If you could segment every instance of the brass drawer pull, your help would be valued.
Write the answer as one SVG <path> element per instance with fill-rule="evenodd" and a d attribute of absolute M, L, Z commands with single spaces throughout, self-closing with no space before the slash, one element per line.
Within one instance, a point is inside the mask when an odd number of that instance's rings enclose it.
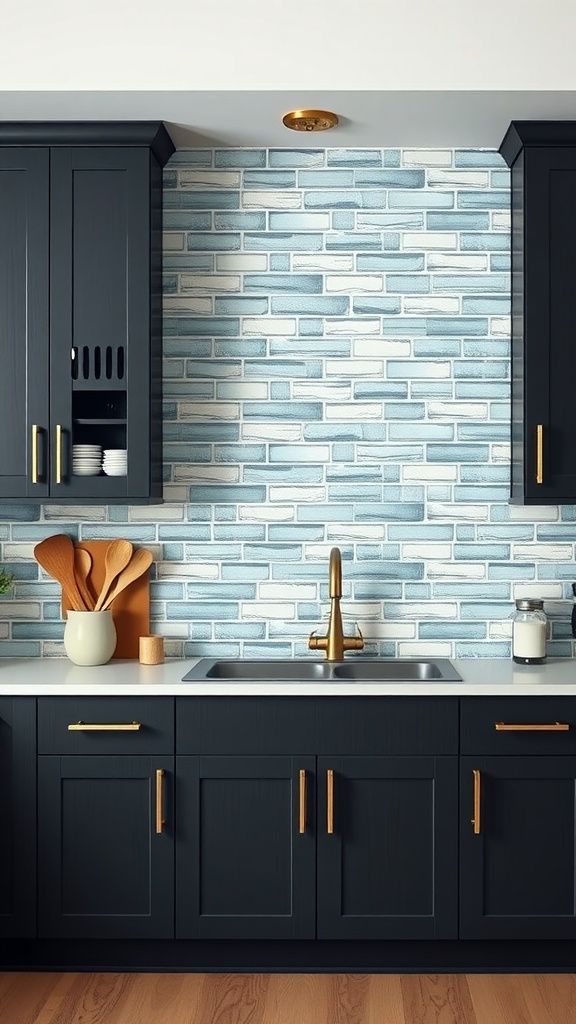
<path fill-rule="evenodd" d="M 570 731 L 570 724 L 558 722 L 553 723 L 533 724 L 519 724 L 513 723 L 495 722 L 495 730 L 501 732 L 534 731 L 551 731 L 555 732 L 560 731 Z"/>
<path fill-rule="evenodd" d="M 38 449 L 39 429 L 40 431 L 39 425 L 35 424 L 32 427 L 32 455 L 31 478 L 33 484 L 38 484 L 39 478 L 39 453 Z"/>
<path fill-rule="evenodd" d="M 474 787 L 473 804 L 473 817 L 471 820 L 474 835 L 479 835 L 481 831 L 481 772 L 478 770 L 473 770 L 473 783 Z"/>
<path fill-rule="evenodd" d="M 333 770 L 327 770 L 327 834 L 332 835 L 334 832 L 334 774 Z"/>
<path fill-rule="evenodd" d="M 62 484 L 62 479 L 63 448 L 63 429 L 61 424 L 56 424 L 56 484 Z"/>
<path fill-rule="evenodd" d="M 536 483 L 540 486 L 543 482 L 543 424 L 538 424 L 536 428 Z"/>
<path fill-rule="evenodd" d="M 302 768 L 299 772 L 299 834 L 305 834 L 306 830 L 306 771 Z"/>
<path fill-rule="evenodd" d="M 76 723 L 70 723 L 67 727 L 69 731 L 137 731 L 141 729 L 141 723 L 134 721 L 130 723 L 120 723 L 116 724 L 112 723 L 85 723 L 80 721 Z"/>
<path fill-rule="evenodd" d="M 163 779 L 165 773 L 163 769 L 157 769 L 155 775 L 156 773 L 156 829 L 155 827 L 156 834 L 161 834 L 165 823 L 163 812 Z"/>

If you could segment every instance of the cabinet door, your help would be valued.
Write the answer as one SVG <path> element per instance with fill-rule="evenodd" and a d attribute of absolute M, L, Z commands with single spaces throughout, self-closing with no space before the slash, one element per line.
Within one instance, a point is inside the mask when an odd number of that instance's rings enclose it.
<path fill-rule="evenodd" d="M 468 757 L 461 758 L 461 844 L 460 937 L 466 939 L 576 939 L 575 831 L 576 759 L 572 757 Z"/>
<path fill-rule="evenodd" d="M 243 939 L 314 938 L 315 918 L 314 758 L 281 756 L 201 756 L 181 756 L 177 758 L 177 805 L 178 827 L 177 856 L 177 937 Z"/>
<path fill-rule="evenodd" d="M 173 758 L 164 756 L 44 756 L 39 757 L 39 859 L 42 866 L 39 888 L 39 933 L 40 937 L 167 938 L 173 936 Z"/>
<path fill-rule="evenodd" d="M 152 286 L 151 243 L 151 159 L 148 147 L 64 147 L 51 150 L 51 364 L 52 496 L 109 499 L 150 497 L 151 489 L 151 407 L 158 382 L 151 384 L 151 292 Z M 128 470 L 126 476 L 84 476 L 73 473 L 72 445 L 99 445 L 104 449 L 128 449 Z"/>
<path fill-rule="evenodd" d="M 12 937 L 34 937 L 36 928 L 36 736 L 35 699 L 2 697 L 0 703 L 0 935 Z"/>
<path fill-rule="evenodd" d="M 319 798 L 318 809 L 318 939 L 455 939 L 457 932 L 457 757 L 409 757 L 323 757 L 318 759 Z"/>
<path fill-rule="evenodd" d="M 0 498 L 46 497 L 48 491 L 48 324 L 49 170 L 48 150 L 32 148 L 0 148 L 0 424 L 2 440 L 0 447 Z"/>
<path fill-rule="evenodd" d="M 512 173 L 513 209 L 513 376 L 512 384 L 513 454 L 512 498 L 531 504 L 551 504 L 576 501 L 576 425 L 573 382 L 576 371 L 576 305 L 574 301 L 576 209 L 576 148 L 572 146 L 526 146 Z"/>

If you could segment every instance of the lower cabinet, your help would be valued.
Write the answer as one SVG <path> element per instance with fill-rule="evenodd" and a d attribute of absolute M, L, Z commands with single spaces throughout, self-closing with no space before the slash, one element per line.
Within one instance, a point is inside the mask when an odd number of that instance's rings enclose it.
<path fill-rule="evenodd" d="M 460 938 L 468 939 L 576 939 L 576 757 L 463 757 L 461 781 L 462 803 Z M 474 801 L 474 787 L 477 793 L 476 829 L 469 816 Z"/>
<path fill-rule="evenodd" d="M 199 748 L 203 753 L 177 756 L 177 938 L 247 939 L 304 938 L 336 939 L 457 938 L 457 866 L 458 766 L 457 751 L 457 702 L 445 701 L 417 712 L 415 702 L 401 700 L 311 699 L 203 699 L 179 702 L 177 749 Z M 330 739 L 337 745 L 334 754 L 322 753 Z M 391 757 L 375 753 L 388 748 Z"/>
<path fill-rule="evenodd" d="M 40 938 L 172 938 L 174 933 L 174 813 L 173 700 L 167 699 L 115 698 L 43 698 L 38 701 L 38 854 L 39 858 L 38 933 Z"/>
<path fill-rule="evenodd" d="M 0 698 L 0 935 L 14 938 L 261 940 L 575 940 L 576 932 L 576 699 L 541 695 L 533 698 L 361 697 L 202 697 Z"/>
<path fill-rule="evenodd" d="M 461 761 L 460 912 L 460 939 L 576 939 L 576 703 L 573 698 L 535 698 L 462 700 L 461 745 L 464 752 Z"/>
<path fill-rule="evenodd" d="M 446 939 L 457 938 L 457 871 L 458 757 L 402 757 L 321 757 L 318 762 L 319 794 L 318 829 L 318 939 Z"/>
<path fill-rule="evenodd" d="M 177 938 L 229 938 L 260 939 L 315 938 L 315 895 L 316 854 L 314 820 L 314 758 L 282 756 L 182 756 L 177 758 L 177 804 L 178 828 L 177 857 L 178 892 L 177 907 Z"/>
<path fill-rule="evenodd" d="M 38 779 L 39 792 L 38 849 L 42 869 L 39 889 L 38 932 L 40 937 L 159 938 L 173 936 L 173 831 L 172 796 L 173 758 L 126 756 L 72 756 L 68 757 L 40 756 Z"/>
<path fill-rule="evenodd" d="M 0 937 L 30 937 L 35 935 L 36 925 L 36 703 L 35 697 L 1 697 L 0 702 Z"/>

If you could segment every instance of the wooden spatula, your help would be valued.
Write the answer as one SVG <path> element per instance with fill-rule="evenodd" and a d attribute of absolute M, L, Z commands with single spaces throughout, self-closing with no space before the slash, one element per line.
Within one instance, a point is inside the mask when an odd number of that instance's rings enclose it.
<path fill-rule="evenodd" d="M 52 535 L 35 546 L 34 551 L 35 558 L 48 574 L 57 580 L 66 592 L 68 599 L 74 610 L 88 610 L 77 584 L 74 569 L 74 547 L 72 539 L 67 535 Z"/>
<path fill-rule="evenodd" d="M 129 541 L 122 539 L 116 539 L 110 543 L 105 555 L 105 578 L 100 593 L 94 606 L 94 611 L 103 610 L 105 606 L 105 601 L 111 586 L 116 578 L 129 563 L 133 553 L 133 546 Z"/>
<path fill-rule="evenodd" d="M 129 563 L 126 567 L 120 574 L 102 605 L 102 610 L 108 608 L 114 600 L 127 586 L 146 572 L 152 562 L 153 558 L 152 552 L 146 549 L 139 549 L 133 555 Z"/>
<path fill-rule="evenodd" d="M 92 567 L 92 558 L 89 552 L 79 547 L 74 547 L 74 571 L 78 588 L 85 604 L 88 609 L 94 609 L 95 599 L 89 588 L 87 579 Z"/>

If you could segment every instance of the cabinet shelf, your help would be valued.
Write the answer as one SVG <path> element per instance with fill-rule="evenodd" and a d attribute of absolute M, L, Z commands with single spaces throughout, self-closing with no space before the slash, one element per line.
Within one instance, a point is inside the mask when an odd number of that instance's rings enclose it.
<path fill-rule="evenodd" d="M 120 425 L 126 425 L 126 418 L 83 418 L 74 418 L 73 423 L 80 426 L 84 426 L 93 425 L 97 426 Z"/>

